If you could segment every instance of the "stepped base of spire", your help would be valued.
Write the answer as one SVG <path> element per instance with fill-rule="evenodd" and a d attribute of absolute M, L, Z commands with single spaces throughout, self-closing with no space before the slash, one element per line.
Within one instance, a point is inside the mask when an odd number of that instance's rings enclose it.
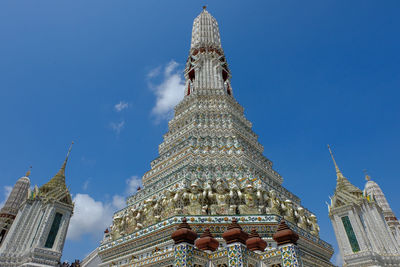
<path fill-rule="evenodd" d="M 114 240 L 113 241 L 108 233 L 99 248 L 98 253 L 102 261 L 101 267 L 109 266 L 112 262 L 126 261 L 126 264 L 132 264 L 132 266 L 140 266 L 146 262 L 151 266 L 168 266 L 167 262 L 173 259 L 174 255 L 173 250 L 174 242 L 171 238 L 171 233 L 175 231 L 185 217 L 192 230 L 200 235 L 208 228 L 213 237 L 217 239 L 220 243 L 225 243 L 221 236 L 226 231 L 235 217 L 243 231 L 250 233 L 254 230 L 268 243 L 263 259 L 266 263 L 281 260 L 281 252 L 277 252 L 272 236 L 276 231 L 280 220 L 279 216 L 271 214 L 272 215 L 257 215 L 233 216 L 229 215 L 225 216 L 175 216 Z M 299 233 L 300 238 L 298 242 L 300 251 L 307 251 L 303 259 L 303 263 L 313 264 L 318 263 L 317 266 L 333 266 L 329 261 L 333 253 L 333 248 L 327 243 L 296 226 L 288 222 L 290 228 Z M 310 251 L 319 251 L 319 254 L 310 254 Z M 220 255 L 219 250 L 215 250 L 215 255 Z M 225 257 L 222 252 L 219 258 Z M 225 247 L 220 244 L 220 248 Z"/>

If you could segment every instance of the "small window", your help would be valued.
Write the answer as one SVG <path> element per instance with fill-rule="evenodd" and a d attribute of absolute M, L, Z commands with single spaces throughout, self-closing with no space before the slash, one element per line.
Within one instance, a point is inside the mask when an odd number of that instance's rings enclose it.
<path fill-rule="evenodd" d="M 353 252 L 356 252 L 360 251 L 360 248 L 356 237 L 354 232 L 350 221 L 348 216 L 345 216 L 341 218 L 350 244 Z"/>
<path fill-rule="evenodd" d="M 190 80 L 193 81 L 195 78 L 195 71 L 196 70 L 192 69 L 190 70 L 188 75 Z"/>
<path fill-rule="evenodd" d="M 47 248 L 52 248 L 60 226 L 62 215 L 63 214 L 57 213 L 56 213 L 48 236 L 46 241 L 45 246 Z"/>
<path fill-rule="evenodd" d="M 228 78 L 228 73 L 224 68 L 222 71 L 222 76 L 224 83 Z"/>
<path fill-rule="evenodd" d="M 231 95 L 231 89 L 229 84 L 228 82 L 227 91 L 228 95 Z"/>
<path fill-rule="evenodd" d="M 2 229 L 2 230 L 0 234 L 0 245 L 2 243 L 5 237 L 6 233 L 6 229 Z"/>

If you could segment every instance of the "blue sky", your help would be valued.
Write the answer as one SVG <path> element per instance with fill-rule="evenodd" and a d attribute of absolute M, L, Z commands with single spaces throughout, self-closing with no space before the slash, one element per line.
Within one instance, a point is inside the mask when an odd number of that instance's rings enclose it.
<path fill-rule="evenodd" d="M 123 1 L 6 1 L 0 1 L 0 201 L 4 201 L 7 190 L 32 165 L 31 183 L 41 185 L 53 176 L 61 166 L 71 140 L 75 142 L 67 169 L 67 182 L 79 206 L 64 249 L 64 260 L 81 259 L 97 246 L 107 220 L 139 183 L 139 177 L 150 168 L 150 161 L 157 156 L 157 147 L 167 129 L 168 111 L 180 96 L 177 92 L 182 81 L 181 73 L 189 50 L 192 22 L 205 3 L 219 22 L 223 47 L 233 75 L 232 85 L 236 99 L 244 106 L 246 114 L 265 149 L 265 155 L 274 162 L 274 167 L 284 178 L 284 186 L 301 198 L 304 206 L 317 214 L 321 229 L 321 237 L 337 247 L 325 204 L 335 187 L 335 173 L 326 145 L 330 143 L 343 173 L 357 186 L 364 188 L 363 169 L 367 169 L 372 178 L 382 187 L 395 213 L 400 216 L 400 205 L 397 198 L 400 141 L 399 108 L 400 68 L 399 1 L 245 1 Z"/>

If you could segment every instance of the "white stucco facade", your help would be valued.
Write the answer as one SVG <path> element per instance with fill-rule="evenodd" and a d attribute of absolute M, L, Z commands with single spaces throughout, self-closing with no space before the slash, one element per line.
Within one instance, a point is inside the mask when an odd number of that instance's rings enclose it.
<path fill-rule="evenodd" d="M 73 205 L 70 194 L 65 184 L 65 169 L 68 157 L 67 157 L 58 173 L 47 183 L 39 188 L 36 185 L 32 192 L 29 188 L 27 197 L 19 209 L 15 219 L 9 231 L 0 248 L 0 266 L 4 267 L 19 266 L 58 266 L 60 262 L 67 232 L 69 224 L 73 211 Z"/>
<path fill-rule="evenodd" d="M 343 260 L 343 266 L 400 266 L 400 243 L 396 236 L 394 235 L 385 218 L 383 209 L 372 193 L 366 194 L 358 188 L 351 184 L 343 175 L 339 169 L 332 155 L 336 170 L 337 176 L 337 182 L 336 189 L 329 206 L 329 214 Z"/>

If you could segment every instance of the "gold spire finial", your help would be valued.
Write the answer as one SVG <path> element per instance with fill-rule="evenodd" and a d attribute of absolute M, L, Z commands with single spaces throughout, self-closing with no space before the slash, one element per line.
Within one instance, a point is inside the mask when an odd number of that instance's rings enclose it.
<path fill-rule="evenodd" d="M 336 172 L 337 174 L 341 173 L 341 172 L 335 160 L 329 144 L 327 145 L 332 159 L 335 166 Z"/>
<path fill-rule="evenodd" d="M 203 7 L 203 10 L 206 10 L 207 6 L 205 4 Z"/>
<path fill-rule="evenodd" d="M 71 196 L 65 182 L 65 170 L 68 159 L 72 148 L 72 144 L 75 142 L 71 142 L 67 155 L 61 168 L 60 169 L 53 178 L 50 179 L 47 183 L 40 187 L 39 192 L 42 196 L 44 196 L 48 199 L 53 199 L 61 201 L 65 203 L 70 204 L 72 205 L 72 201 Z"/>
<path fill-rule="evenodd" d="M 72 149 L 72 145 L 74 144 L 74 141 L 72 141 L 67 154 L 67 158 L 68 158 L 70 153 Z"/>
<path fill-rule="evenodd" d="M 29 177 L 29 176 L 31 173 L 32 166 L 31 165 L 25 175 L 25 177 Z"/>
<path fill-rule="evenodd" d="M 63 174 L 65 171 L 66 165 L 70 154 L 72 149 L 72 145 L 75 143 L 72 141 L 68 151 L 67 154 L 67 155 L 63 164 L 60 171 L 62 171 Z"/>
<path fill-rule="evenodd" d="M 365 175 L 365 179 L 366 181 L 370 181 L 371 179 L 371 178 L 368 174 L 366 169 L 363 170 L 363 171 Z"/>

